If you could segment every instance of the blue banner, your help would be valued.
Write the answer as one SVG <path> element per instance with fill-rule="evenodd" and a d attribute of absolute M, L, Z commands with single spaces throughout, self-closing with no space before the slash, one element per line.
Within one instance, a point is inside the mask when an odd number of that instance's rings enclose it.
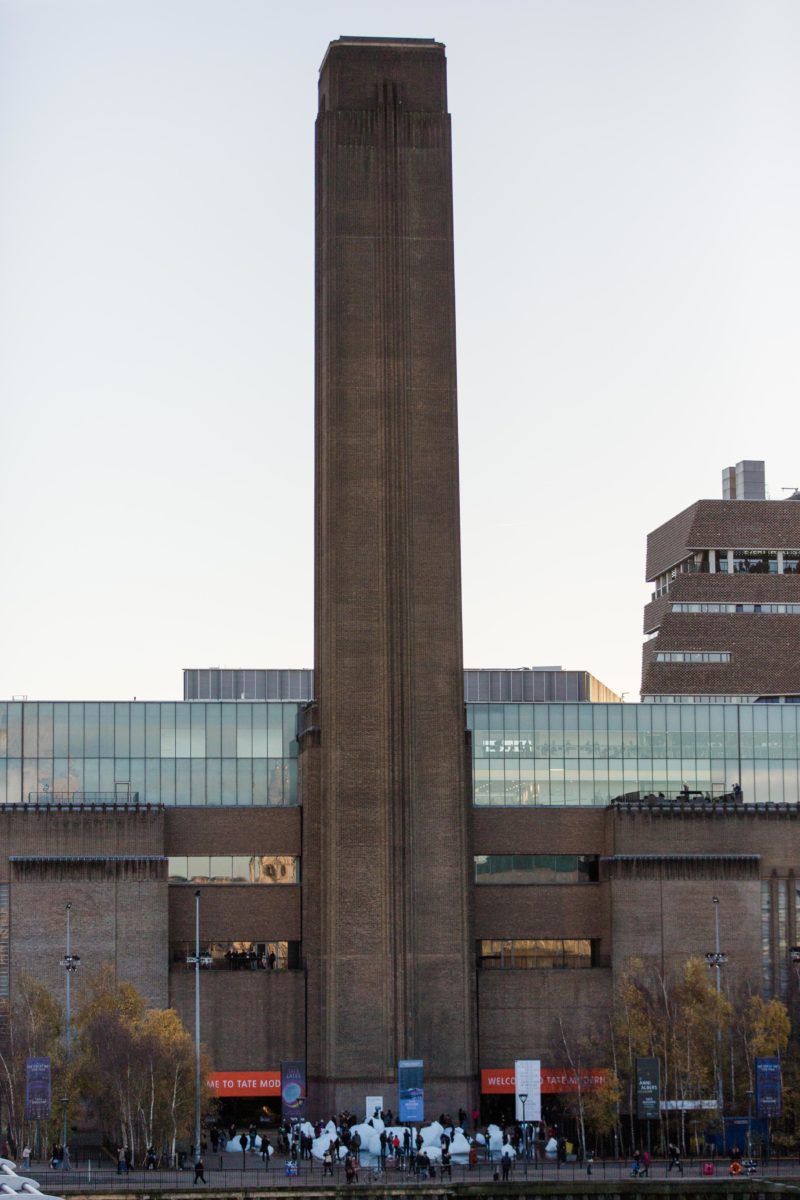
<path fill-rule="evenodd" d="M 400 1060 L 398 1064 L 399 1118 L 400 1123 L 418 1123 L 424 1121 L 423 1060 Z"/>
<path fill-rule="evenodd" d="M 761 1057 L 755 1059 L 756 1091 L 756 1112 L 759 1117 L 780 1117 L 782 1110 L 781 1062 L 778 1057 Z"/>
<path fill-rule="evenodd" d="M 49 1120 L 51 1116 L 51 1061 L 49 1057 L 31 1057 L 26 1060 L 26 1087 L 24 1120 Z"/>
<path fill-rule="evenodd" d="M 306 1065 L 304 1060 L 294 1060 L 281 1063 L 281 1086 L 282 1112 L 284 1117 L 293 1118 L 299 1118 L 305 1116 L 306 1100 Z"/>

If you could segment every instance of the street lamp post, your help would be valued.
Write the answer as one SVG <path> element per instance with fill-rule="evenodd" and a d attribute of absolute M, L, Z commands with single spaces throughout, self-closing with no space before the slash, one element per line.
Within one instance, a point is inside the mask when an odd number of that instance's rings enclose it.
<path fill-rule="evenodd" d="M 194 965 L 195 977 L 195 1162 L 200 1158 L 201 1150 L 201 1093 L 200 1044 L 200 910 L 200 889 L 195 891 L 195 961 Z"/>
<path fill-rule="evenodd" d="M 80 956 L 71 954 L 71 903 L 66 904 L 66 952 L 60 964 L 65 969 L 66 989 L 65 1045 L 66 1054 L 65 1059 L 66 1069 L 65 1092 L 69 1081 L 69 1069 L 71 1061 L 71 976 L 77 970 L 80 963 Z M 63 1132 L 62 1167 L 65 1171 L 69 1165 L 68 1138 L 68 1095 L 62 1097 L 63 1110 Z"/>
<path fill-rule="evenodd" d="M 522 1125 L 523 1149 L 525 1160 L 525 1177 L 527 1178 L 528 1144 L 527 1145 L 525 1118 L 525 1107 L 528 1097 L 528 1093 L 518 1093 L 522 1108 Z"/>
<path fill-rule="evenodd" d="M 752 1107 L 753 1093 L 752 1089 L 748 1089 L 747 1093 L 748 1105 L 748 1121 L 747 1144 L 747 1153 L 748 1159 L 752 1159 Z"/>
<path fill-rule="evenodd" d="M 712 900 L 714 906 L 715 924 L 715 951 L 705 955 L 708 967 L 716 971 L 717 1015 L 716 1046 L 717 1054 L 716 1073 L 718 1113 L 721 1121 L 723 1117 L 723 1104 L 724 1100 L 723 1089 L 722 1058 L 722 1034 L 720 1021 L 721 967 L 726 963 L 726 954 L 720 951 L 719 911 L 719 898 L 715 895 Z"/>

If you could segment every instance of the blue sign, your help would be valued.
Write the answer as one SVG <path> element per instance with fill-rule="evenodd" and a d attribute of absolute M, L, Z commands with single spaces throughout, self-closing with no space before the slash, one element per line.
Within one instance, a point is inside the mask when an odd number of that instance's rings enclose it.
<path fill-rule="evenodd" d="M 756 1112 L 759 1117 L 780 1117 L 782 1109 L 782 1085 L 780 1059 L 776 1057 L 755 1058 Z"/>
<path fill-rule="evenodd" d="M 49 1057 L 29 1057 L 26 1062 L 26 1073 L 25 1120 L 49 1120 L 51 1116 L 51 1061 Z"/>
<path fill-rule="evenodd" d="M 418 1123 L 424 1121 L 423 1060 L 400 1060 L 398 1064 L 399 1118 L 400 1123 Z"/>
<path fill-rule="evenodd" d="M 282 1113 L 284 1117 L 293 1118 L 299 1118 L 305 1116 L 306 1100 L 306 1065 L 304 1060 L 295 1060 L 281 1062 L 281 1085 Z"/>

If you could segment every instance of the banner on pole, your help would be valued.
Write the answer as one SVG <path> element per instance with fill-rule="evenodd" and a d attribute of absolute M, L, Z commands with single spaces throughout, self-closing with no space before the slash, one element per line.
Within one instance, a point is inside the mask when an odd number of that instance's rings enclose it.
<path fill-rule="evenodd" d="M 303 1059 L 281 1062 L 281 1095 L 283 1116 L 288 1118 L 301 1117 L 305 1115 L 306 1101 L 306 1064 Z"/>
<path fill-rule="evenodd" d="M 26 1062 L 26 1087 L 24 1120 L 49 1120 L 51 1116 L 51 1061 L 49 1057 L 29 1057 Z"/>
<path fill-rule="evenodd" d="M 423 1060 L 399 1060 L 398 1067 L 399 1119 L 400 1123 L 413 1122 L 422 1122 L 424 1118 Z"/>
<path fill-rule="evenodd" d="M 541 1060 L 515 1060 L 515 1090 L 516 1120 L 541 1121 Z M 520 1097 L 525 1096 L 524 1104 Z"/>
<path fill-rule="evenodd" d="M 660 1059 L 653 1057 L 636 1057 L 636 1081 L 637 1115 L 638 1119 L 655 1120 L 660 1119 Z"/>
<path fill-rule="evenodd" d="M 780 1059 L 776 1057 L 760 1057 L 755 1059 L 756 1091 L 756 1112 L 758 1117 L 780 1117 L 782 1110 L 782 1087 Z"/>

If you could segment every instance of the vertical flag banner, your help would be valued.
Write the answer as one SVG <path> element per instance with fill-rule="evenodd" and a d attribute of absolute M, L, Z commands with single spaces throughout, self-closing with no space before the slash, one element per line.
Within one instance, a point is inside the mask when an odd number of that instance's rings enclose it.
<path fill-rule="evenodd" d="M 281 1088 L 282 1110 L 283 1116 L 290 1118 L 301 1117 L 305 1115 L 306 1100 L 306 1065 L 304 1060 L 281 1062 Z"/>
<path fill-rule="evenodd" d="M 780 1117 L 782 1110 L 782 1087 L 780 1061 L 778 1057 L 760 1057 L 755 1059 L 756 1093 L 756 1110 L 758 1117 L 764 1118 Z"/>
<path fill-rule="evenodd" d="M 535 1121 L 541 1121 L 541 1065 L 540 1060 L 515 1060 L 515 1088 L 516 1120 Z M 521 1094 L 526 1096 L 524 1106 L 520 1098 Z"/>
<path fill-rule="evenodd" d="M 25 1120 L 49 1120 L 51 1116 L 51 1061 L 49 1057 L 29 1057 L 26 1062 Z"/>
<path fill-rule="evenodd" d="M 636 1057 L 636 1082 L 637 1116 L 639 1120 L 660 1120 L 660 1059 L 653 1057 Z"/>
<path fill-rule="evenodd" d="M 421 1122 L 424 1118 L 423 1060 L 399 1060 L 398 1065 L 399 1120 L 402 1123 L 411 1122 Z"/>

